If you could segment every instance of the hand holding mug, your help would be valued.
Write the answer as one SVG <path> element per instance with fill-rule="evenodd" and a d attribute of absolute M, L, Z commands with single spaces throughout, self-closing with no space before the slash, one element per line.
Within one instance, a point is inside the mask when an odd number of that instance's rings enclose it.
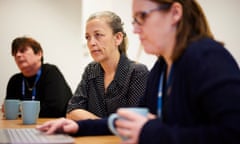
<path fill-rule="evenodd" d="M 132 108 L 121 108 L 116 112 L 118 113 L 111 114 L 108 120 L 108 124 L 109 128 L 114 134 L 118 136 L 125 142 L 137 142 L 140 131 L 142 127 L 148 120 L 147 115 L 148 117 L 148 109 L 146 108 L 130 107 Z"/>

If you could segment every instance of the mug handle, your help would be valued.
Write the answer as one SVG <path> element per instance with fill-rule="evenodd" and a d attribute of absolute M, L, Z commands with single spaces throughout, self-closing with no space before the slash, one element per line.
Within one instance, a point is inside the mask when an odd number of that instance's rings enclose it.
<path fill-rule="evenodd" d="M 114 126 L 115 120 L 119 118 L 119 116 L 115 113 L 114 113 L 110 115 L 108 119 L 108 125 L 112 133 L 113 133 L 118 136 L 119 136 L 118 132 L 116 131 L 116 127 Z"/>
<path fill-rule="evenodd" d="M 19 102 L 18 105 L 18 110 L 19 108 L 18 115 L 19 116 L 21 116 L 22 107 L 21 106 L 21 102 Z"/>

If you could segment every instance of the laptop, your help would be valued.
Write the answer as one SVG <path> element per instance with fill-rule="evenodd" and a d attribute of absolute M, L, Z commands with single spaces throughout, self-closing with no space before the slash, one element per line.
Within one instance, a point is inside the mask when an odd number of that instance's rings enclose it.
<path fill-rule="evenodd" d="M 63 134 L 56 134 L 48 135 L 41 132 L 34 128 L 9 128 L 5 129 L 0 129 L 0 144 L 72 144 L 74 143 L 74 139 L 71 136 Z"/>

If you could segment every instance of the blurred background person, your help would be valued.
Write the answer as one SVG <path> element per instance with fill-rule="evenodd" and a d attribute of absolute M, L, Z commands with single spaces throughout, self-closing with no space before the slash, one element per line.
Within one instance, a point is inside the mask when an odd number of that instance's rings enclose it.
<path fill-rule="evenodd" d="M 40 110 L 39 117 L 64 117 L 66 113 L 67 104 L 69 100 L 72 96 L 71 90 L 64 77 L 60 71 L 55 65 L 49 64 L 43 64 L 43 50 L 39 42 L 34 39 L 30 37 L 27 37 L 18 37 L 12 41 L 12 54 L 18 67 L 20 72 L 13 75 L 10 79 L 7 86 L 7 90 L 6 99 L 34 100 L 40 101 Z"/>
<path fill-rule="evenodd" d="M 209 27 L 204 13 L 199 3 L 195 0 L 133 0 L 132 10 L 134 31 L 138 35 L 145 52 L 159 57 L 155 64 L 150 72 L 145 95 L 140 104 L 141 107 L 148 107 L 156 117 L 155 119 L 149 119 L 128 111 L 122 110 L 117 111 L 119 115 L 130 121 L 117 120 L 115 124 L 119 133 L 129 138 L 124 144 L 148 143 L 149 144 L 208 144 L 212 143 L 225 144 L 236 144 L 240 142 L 240 104 L 240 71 L 237 63 L 221 42 L 216 41 Z"/>

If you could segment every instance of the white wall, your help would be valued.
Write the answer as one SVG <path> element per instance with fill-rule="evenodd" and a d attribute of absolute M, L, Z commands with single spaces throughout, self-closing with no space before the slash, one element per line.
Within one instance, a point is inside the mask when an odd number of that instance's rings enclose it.
<path fill-rule="evenodd" d="M 15 73 L 19 71 L 11 55 L 11 41 L 16 37 L 26 35 L 30 36 L 38 40 L 41 44 L 44 50 L 45 61 L 56 65 L 60 68 L 73 91 L 75 91 L 77 85 L 81 78 L 81 73 L 86 65 L 91 59 L 88 53 L 88 50 L 85 45 L 84 32 L 85 34 L 85 22 L 89 15 L 94 12 L 104 10 L 111 10 L 117 13 L 122 18 L 125 23 L 125 29 L 129 37 L 129 45 L 128 54 L 131 59 L 137 60 L 145 64 L 150 68 L 156 58 L 148 55 L 139 49 L 140 45 L 139 44 L 138 37 L 132 33 L 131 16 L 131 0 L 0 0 L 0 60 L 1 73 L 0 78 L 0 105 L 5 96 L 8 79 Z M 240 24 L 240 18 L 237 11 L 240 4 L 240 0 L 198 0 L 205 11 L 211 27 L 217 39 L 225 42 L 226 46 L 240 64 L 240 50 L 237 49 L 240 47 L 238 35 L 240 31 L 238 27 Z"/>
<path fill-rule="evenodd" d="M 78 82 L 80 78 L 81 66 L 80 68 L 82 55 L 81 52 L 81 48 L 80 37 L 82 33 L 81 30 L 81 0 L 0 0 L 0 59 L 1 57 L 0 64 L 1 69 L 0 82 L 0 104 L 2 103 L 2 99 L 5 97 L 6 91 L 6 86 L 9 78 L 15 73 L 19 71 L 11 55 L 11 43 L 14 38 L 25 35 L 30 36 L 34 38 L 40 42 L 43 48 L 44 52 L 44 57 L 45 61 L 57 65 L 64 74 L 66 79 L 69 83 L 73 89 Z"/>
<path fill-rule="evenodd" d="M 239 38 L 240 31 L 240 27 L 239 29 L 240 23 L 239 9 L 240 1 L 238 0 L 198 0 L 204 10 L 208 20 L 211 28 L 214 34 L 216 39 L 224 42 L 225 43 L 225 47 L 229 50 L 236 59 L 238 63 L 239 65 L 240 63 L 240 42 L 239 44 L 240 36 Z"/>

